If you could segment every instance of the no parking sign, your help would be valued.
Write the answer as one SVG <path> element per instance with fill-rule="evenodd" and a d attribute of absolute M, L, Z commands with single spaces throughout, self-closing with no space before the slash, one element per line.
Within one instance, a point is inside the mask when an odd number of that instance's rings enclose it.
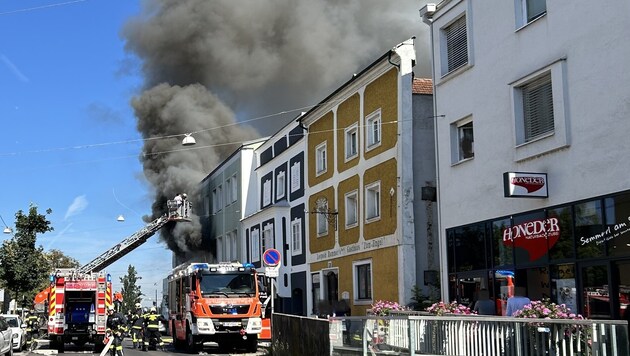
<path fill-rule="evenodd" d="M 280 252 L 278 250 L 271 248 L 273 249 L 267 249 L 263 254 L 263 263 L 265 266 L 265 276 L 274 278 L 278 276 L 278 272 L 281 256 Z"/>

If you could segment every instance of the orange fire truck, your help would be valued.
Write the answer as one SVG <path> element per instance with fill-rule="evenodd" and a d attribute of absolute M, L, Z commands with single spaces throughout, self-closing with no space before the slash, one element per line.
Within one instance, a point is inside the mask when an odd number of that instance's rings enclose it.
<path fill-rule="evenodd" d="M 107 314 L 106 310 L 112 303 L 112 294 L 111 277 L 102 270 L 141 245 L 168 223 L 174 223 L 182 221 L 189 222 L 192 211 L 189 200 L 180 205 L 173 201 L 168 201 L 168 212 L 99 256 L 89 263 L 78 268 L 55 269 L 50 276 L 50 287 L 38 295 L 35 300 L 35 304 L 41 304 L 41 295 L 47 295 L 44 304 L 48 304 L 48 337 L 52 348 L 56 349 L 60 352 L 64 352 L 66 342 L 78 345 L 82 345 L 88 342 L 94 343 L 95 350 L 102 350 L 106 327 Z"/>
<path fill-rule="evenodd" d="M 250 352 L 256 352 L 259 334 L 262 330 L 262 317 L 264 310 L 256 270 L 253 265 L 234 262 L 214 263 L 186 263 L 175 268 L 168 278 L 168 295 L 167 300 L 170 313 L 169 327 L 176 348 L 195 352 L 200 350 L 205 342 L 215 342 L 219 344 L 219 348 L 226 351 L 239 346 Z"/>

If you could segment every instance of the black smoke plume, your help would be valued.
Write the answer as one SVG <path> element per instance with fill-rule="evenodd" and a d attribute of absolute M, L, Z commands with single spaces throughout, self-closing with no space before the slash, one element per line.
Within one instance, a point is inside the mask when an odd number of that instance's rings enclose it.
<path fill-rule="evenodd" d="M 145 176 L 155 189 L 154 218 L 164 213 L 165 200 L 185 191 L 192 197 L 200 199 L 196 191 L 200 181 L 245 140 L 272 134 L 300 112 L 314 105 L 376 58 L 397 44 L 413 36 L 417 37 L 419 73 L 429 73 L 428 28 L 420 20 L 418 11 L 425 1 L 407 0 L 390 1 L 374 0 L 191 0 L 182 1 L 156 0 L 143 2 L 142 13 L 128 21 L 122 31 L 127 51 L 139 59 L 144 79 L 144 89 L 132 102 L 138 122 L 138 129 L 145 139 L 142 156 Z M 175 253 L 198 250 L 202 246 L 200 224 L 177 224 L 181 230 L 163 230 L 161 237 Z M 198 144 L 190 149 L 181 146 L 181 137 L 152 139 L 200 131 L 194 136 Z M 281 111 L 287 115 L 267 116 Z M 268 117 L 263 120 L 251 120 L 258 117 Z"/>

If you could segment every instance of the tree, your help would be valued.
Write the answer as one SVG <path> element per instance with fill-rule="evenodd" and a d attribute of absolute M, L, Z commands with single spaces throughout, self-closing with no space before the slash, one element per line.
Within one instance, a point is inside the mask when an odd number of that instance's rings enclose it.
<path fill-rule="evenodd" d="M 80 262 L 74 258 L 70 257 L 66 255 L 61 251 L 56 249 L 51 249 L 50 251 L 44 252 L 44 256 L 48 264 L 47 273 L 41 283 L 32 293 L 34 295 L 49 287 L 50 283 L 49 279 L 47 278 L 54 269 L 59 268 L 77 268 L 81 266 Z"/>
<path fill-rule="evenodd" d="M 47 209 L 45 215 L 39 214 L 36 206 L 31 204 L 27 215 L 20 209 L 15 215 L 15 223 L 16 231 L 12 238 L 3 242 L 0 248 L 0 281 L 7 288 L 13 291 L 16 301 L 23 300 L 26 306 L 30 306 L 35 289 L 40 286 L 49 274 L 49 265 L 41 245 L 36 247 L 37 233 L 45 233 L 54 230 L 46 216 L 52 213 L 52 209 Z"/>
<path fill-rule="evenodd" d="M 134 266 L 130 265 L 128 267 L 127 275 L 120 277 L 120 281 L 122 285 L 121 292 L 123 298 L 121 311 L 124 313 L 130 312 L 135 312 L 135 304 L 140 302 L 142 296 L 141 287 L 136 284 L 138 280 L 142 279 L 142 277 L 138 276 Z"/>

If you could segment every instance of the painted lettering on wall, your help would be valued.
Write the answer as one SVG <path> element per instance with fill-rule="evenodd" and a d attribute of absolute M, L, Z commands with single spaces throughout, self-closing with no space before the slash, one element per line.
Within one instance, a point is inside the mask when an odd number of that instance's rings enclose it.
<path fill-rule="evenodd" d="M 555 245 L 560 237 L 560 228 L 558 219 L 554 217 L 551 218 L 529 221 L 507 228 L 503 230 L 503 241 L 504 245 L 509 246 L 513 245 L 515 247 L 524 249 L 528 252 L 530 261 L 534 261 L 545 255 L 550 247 Z"/>
<path fill-rule="evenodd" d="M 315 254 L 314 259 L 316 261 L 320 261 L 342 257 L 353 254 L 396 245 L 397 241 L 394 235 L 391 235 L 363 241 L 356 243 L 321 252 Z"/>
<path fill-rule="evenodd" d="M 608 225 L 602 232 L 594 234 L 590 236 L 584 237 L 585 236 L 580 237 L 581 246 L 589 244 L 594 243 L 598 245 L 608 241 L 626 234 L 630 231 L 630 224 L 622 221 L 613 225 Z M 630 221 L 630 215 L 626 220 Z"/>

